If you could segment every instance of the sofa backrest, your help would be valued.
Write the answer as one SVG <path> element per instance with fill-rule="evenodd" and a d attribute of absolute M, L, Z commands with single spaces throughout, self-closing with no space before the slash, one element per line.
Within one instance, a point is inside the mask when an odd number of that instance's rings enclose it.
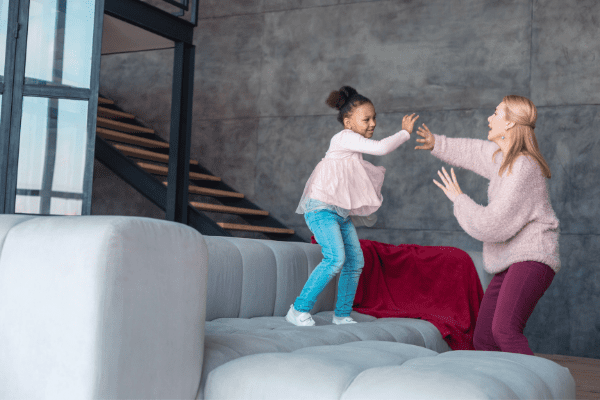
<path fill-rule="evenodd" d="M 247 318 L 265 316 L 284 316 L 301 291 L 310 274 L 323 258 L 319 245 L 307 243 L 249 239 L 232 237 L 204 236 L 208 250 L 209 258 L 206 321 L 221 318 Z M 337 282 L 336 276 L 319 296 L 311 313 L 333 310 L 335 305 Z M 475 265 L 484 290 L 491 279 L 491 275 L 484 271 L 481 252 L 467 251 Z"/>
<path fill-rule="evenodd" d="M 195 398 L 202 370 L 208 254 L 203 235 L 186 225 L 151 218 L 110 216 L 63 216 L 27 217 L 0 214 L 0 239 L 3 243 L 0 260 L 0 399 L 16 398 L 31 399 L 57 398 L 74 399 L 109 398 Z"/>
<path fill-rule="evenodd" d="M 4 243 L 8 234 L 12 228 L 21 223 L 29 220 L 36 217 L 32 215 L 14 214 L 4 214 L 0 219 L 0 255 L 4 245 Z"/>
<path fill-rule="evenodd" d="M 209 254 L 206 321 L 218 318 L 246 318 L 264 316 L 284 316 L 300 292 L 309 275 L 322 259 L 320 246 L 307 243 L 249 239 L 230 237 L 204 236 Z M 331 281 L 318 299 L 312 312 L 333 310 L 335 295 L 336 281 Z"/>
<path fill-rule="evenodd" d="M 475 266 L 483 288 L 484 292 L 489 284 L 494 275 L 487 272 L 484 268 L 482 252 L 480 251 L 466 251 L 471 258 Z"/>

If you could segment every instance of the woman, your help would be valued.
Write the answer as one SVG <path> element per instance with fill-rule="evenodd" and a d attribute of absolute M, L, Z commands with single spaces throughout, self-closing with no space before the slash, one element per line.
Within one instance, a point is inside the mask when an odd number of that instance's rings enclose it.
<path fill-rule="evenodd" d="M 450 177 L 444 168 L 438 173 L 444 185 L 434 181 L 454 204 L 454 214 L 462 228 L 471 236 L 483 242 L 483 257 L 485 270 L 494 275 L 482 299 L 474 333 L 474 347 L 478 350 L 500 351 L 533 355 L 523 330 L 537 302 L 548 288 L 560 266 L 558 248 L 559 222 L 551 206 L 546 179 L 551 177 L 550 170 L 539 150 L 534 131 L 537 115 L 536 107 L 528 98 L 511 95 L 504 98 L 493 115 L 488 118 L 489 126 L 488 141 L 475 139 L 453 138 L 432 134 L 424 123 L 416 132 L 424 138 L 416 140 L 424 145 L 414 148 L 432 150 L 433 155 L 450 164 L 470 170 L 490 180 L 487 206 L 478 205 L 460 189 L 452 168 Z"/>

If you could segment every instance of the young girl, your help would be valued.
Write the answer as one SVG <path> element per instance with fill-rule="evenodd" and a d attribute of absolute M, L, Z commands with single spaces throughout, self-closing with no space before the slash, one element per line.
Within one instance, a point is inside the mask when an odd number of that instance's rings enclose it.
<path fill-rule="evenodd" d="M 313 307 L 317 297 L 333 277 L 341 271 L 338 287 L 338 296 L 333 323 L 338 324 L 356 323 L 350 316 L 358 282 L 364 263 L 363 256 L 355 228 L 349 216 L 366 216 L 375 212 L 382 203 L 381 189 L 386 168 L 374 166 L 362 158 L 362 153 L 377 155 L 388 154 L 407 141 L 417 118 L 413 114 L 404 116 L 401 131 L 381 141 L 371 140 L 376 124 L 376 113 L 372 102 L 347 85 L 336 91 L 331 92 L 326 102 L 331 107 L 340 110 L 337 119 L 345 128 L 331 139 L 330 146 L 325 156 L 317 165 L 308 180 L 296 212 L 305 215 L 306 223 L 321 246 L 324 258 L 311 274 L 302 291 L 287 314 L 286 320 L 298 326 L 311 326 L 315 324 L 309 312 Z"/>

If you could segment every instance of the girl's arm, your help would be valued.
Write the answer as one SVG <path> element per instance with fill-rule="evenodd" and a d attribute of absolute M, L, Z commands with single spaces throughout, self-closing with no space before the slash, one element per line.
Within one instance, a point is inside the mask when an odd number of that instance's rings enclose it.
<path fill-rule="evenodd" d="M 434 134 L 435 143 L 432 154 L 441 160 L 455 166 L 470 170 L 490 180 L 496 172 L 496 166 L 492 160 L 492 155 L 499 147 L 495 143 L 485 140 L 462 138 L 447 138 L 446 136 Z"/>
<path fill-rule="evenodd" d="M 410 138 L 410 134 L 405 130 L 403 130 L 382 140 L 375 140 L 367 139 L 359 134 L 351 131 L 345 132 L 342 133 L 339 138 L 338 145 L 346 150 L 380 156 L 390 153 Z"/>
<path fill-rule="evenodd" d="M 532 192 L 532 184 L 539 181 L 534 174 L 539 174 L 539 170 L 528 163 L 525 157 L 521 157 L 515 163 L 511 174 L 502 178 L 501 185 L 498 189 L 499 195 L 495 198 L 485 207 L 477 204 L 466 194 L 460 194 L 454 201 L 454 214 L 462 228 L 472 237 L 483 242 L 497 243 L 506 241 L 517 234 L 530 221 L 535 205 L 528 194 Z"/>

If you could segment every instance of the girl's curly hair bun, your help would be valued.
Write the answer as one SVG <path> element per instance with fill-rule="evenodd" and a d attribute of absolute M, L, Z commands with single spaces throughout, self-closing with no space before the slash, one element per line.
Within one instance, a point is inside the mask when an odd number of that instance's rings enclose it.
<path fill-rule="evenodd" d="M 340 111 L 338 112 L 337 120 L 343 125 L 344 125 L 343 119 L 350 114 L 355 107 L 367 103 L 373 104 L 369 99 L 357 93 L 355 89 L 349 86 L 342 86 L 339 90 L 330 92 L 325 104 Z"/>
<path fill-rule="evenodd" d="M 326 104 L 331 107 L 340 110 L 349 99 L 353 96 L 357 94 L 357 91 L 353 88 L 349 86 L 344 86 L 337 91 L 332 91 L 329 95 L 326 101 Z"/>
<path fill-rule="evenodd" d="M 358 94 L 358 92 L 353 88 L 349 86 L 344 86 L 340 88 L 339 92 L 347 99 L 348 99 Z"/>
<path fill-rule="evenodd" d="M 338 110 L 342 107 L 346 100 L 343 97 L 339 91 L 332 91 L 329 95 L 326 101 L 326 103 L 329 107 L 334 108 Z"/>

